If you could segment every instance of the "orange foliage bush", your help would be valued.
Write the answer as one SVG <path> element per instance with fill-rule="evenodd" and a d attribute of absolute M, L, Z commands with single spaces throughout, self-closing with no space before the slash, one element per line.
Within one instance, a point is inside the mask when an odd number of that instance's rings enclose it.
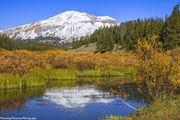
<path fill-rule="evenodd" d="M 82 71 L 86 70 L 90 70 L 95 69 L 96 65 L 92 62 L 88 61 L 79 61 L 75 63 L 77 70 Z"/>
<path fill-rule="evenodd" d="M 49 65 L 53 67 L 55 69 L 61 68 L 62 69 L 71 69 L 84 70 L 97 68 L 100 69 L 118 69 L 124 67 L 129 67 L 134 66 L 136 62 L 136 58 L 134 54 L 130 53 L 120 53 L 104 54 L 100 54 L 80 53 L 73 53 L 65 51 L 56 50 L 48 51 L 34 52 L 23 50 L 19 51 L 0 51 L 0 71 L 1 73 L 5 72 L 12 73 L 24 73 L 35 67 L 45 68 L 49 66 Z"/>
<path fill-rule="evenodd" d="M 38 67 L 45 68 L 45 67 L 48 63 L 46 59 L 43 59 L 43 56 L 36 54 L 32 52 L 24 51 L 16 51 L 12 52 L 8 51 L 2 51 L 4 52 L 0 52 L 0 72 L 2 73 L 6 72 L 5 73 L 9 72 L 7 73 L 24 73 L 28 71 L 32 68 L 34 67 Z"/>

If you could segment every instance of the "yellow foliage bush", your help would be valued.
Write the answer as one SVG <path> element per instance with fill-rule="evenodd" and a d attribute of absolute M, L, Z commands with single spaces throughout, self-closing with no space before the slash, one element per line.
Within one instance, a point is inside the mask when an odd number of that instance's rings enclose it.
<path fill-rule="evenodd" d="M 173 96 L 175 91 L 178 86 L 178 72 L 179 67 L 178 60 L 178 55 L 177 53 L 176 55 L 174 51 L 166 51 L 166 52 L 162 50 L 162 45 L 159 41 L 158 37 L 154 35 L 150 35 L 146 37 L 139 39 L 137 46 L 137 52 L 136 50 L 138 62 L 137 67 L 137 81 L 138 87 L 140 91 L 144 96 L 149 103 L 150 103 L 157 99 L 163 100 L 169 98 Z"/>

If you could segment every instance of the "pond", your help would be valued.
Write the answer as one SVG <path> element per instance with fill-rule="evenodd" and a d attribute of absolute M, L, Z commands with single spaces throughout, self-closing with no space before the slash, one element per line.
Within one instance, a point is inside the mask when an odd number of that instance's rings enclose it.
<path fill-rule="evenodd" d="M 18 118 L 22 117 L 27 118 L 34 118 L 34 120 L 61 120 L 59 119 L 66 120 L 100 120 L 109 115 L 114 115 L 125 116 L 136 113 L 138 108 L 146 106 L 145 102 L 139 95 L 136 90 L 134 86 L 130 84 L 125 84 L 121 85 L 117 85 L 112 87 L 113 86 L 95 85 L 86 85 L 67 87 L 62 87 L 40 88 L 36 88 L 17 90 L 9 90 L 0 92 L 0 119 L 9 118 L 11 117 Z"/>

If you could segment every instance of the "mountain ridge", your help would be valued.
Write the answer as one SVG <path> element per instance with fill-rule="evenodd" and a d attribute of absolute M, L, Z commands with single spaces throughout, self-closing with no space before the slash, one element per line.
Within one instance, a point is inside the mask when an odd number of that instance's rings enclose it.
<path fill-rule="evenodd" d="M 10 38 L 24 40 L 31 39 L 35 39 L 39 37 L 56 37 L 60 38 L 60 42 L 67 42 L 71 41 L 75 38 L 79 38 L 82 36 L 86 36 L 91 34 L 97 29 L 107 26 L 113 26 L 118 25 L 121 23 L 120 22 L 113 18 L 108 16 L 97 16 L 83 12 L 71 11 L 67 11 L 62 13 L 41 21 L 32 23 L 33 24 L 28 24 L 12 28 L 1 31 L 0 32 L 9 36 Z"/>

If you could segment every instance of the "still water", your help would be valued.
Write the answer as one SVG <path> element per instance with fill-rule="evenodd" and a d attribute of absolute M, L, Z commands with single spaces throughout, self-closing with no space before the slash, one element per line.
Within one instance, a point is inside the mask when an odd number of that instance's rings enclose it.
<path fill-rule="evenodd" d="M 136 113 L 136 110 L 141 107 L 145 107 L 146 105 L 142 98 L 137 95 L 136 90 L 131 85 L 121 86 L 117 86 L 115 90 L 106 88 L 108 87 L 85 85 L 82 86 L 53 88 L 37 88 L 22 90 L 18 90 L 0 91 L 0 117 L 34 117 L 38 120 L 99 120 L 103 119 L 106 115 L 114 115 L 125 116 Z"/>

